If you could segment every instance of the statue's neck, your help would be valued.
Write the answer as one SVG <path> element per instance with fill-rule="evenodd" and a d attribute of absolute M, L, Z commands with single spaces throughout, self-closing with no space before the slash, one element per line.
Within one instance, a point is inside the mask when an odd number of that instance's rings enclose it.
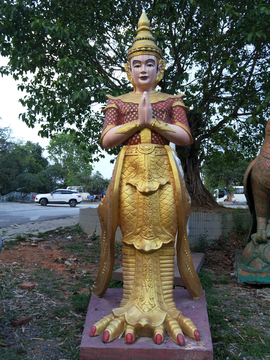
<path fill-rule="evenodd" d="M 266 126 L 265 133 L 265 138 L 262 146 L 260 152 L 264 157 L 270 158 L 270 120 L 269 120 Z"/>

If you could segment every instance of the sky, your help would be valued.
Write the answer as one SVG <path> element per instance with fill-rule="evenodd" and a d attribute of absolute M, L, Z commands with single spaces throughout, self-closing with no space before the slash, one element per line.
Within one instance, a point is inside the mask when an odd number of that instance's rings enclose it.
<path fill-rule="evenodd" d="M 23 93 L 17 89 L 17 82 L 10 76 L 0 77 L 0 127 L 10 127 L 12 131 L 11 135 L 14 140 L 30 141 L 38 144 L 45 149 L 49 143 L 49 139 L 38 136 L 38 132 L 40 128 L 37 124 L 34 129 L 28 128 L 26 124 L 21 120 L 19 118 L 19 114 L 25 112 L 26 109 L 20 104 L 19 99 L 23 97 Z M 113 166 L 109 161 L 114 158 L 106 154 L 105 159 L 101 159 L 98 163 L 94 165 L 94 171 L 98 171 L 102 174 L 104 178 L 110 179 L 112 174 Z M 7 64 L 7 58 L 0 57 L 0 66 L 3 66 Z M 46 150 L 43 155 L 46 156 Z"/>

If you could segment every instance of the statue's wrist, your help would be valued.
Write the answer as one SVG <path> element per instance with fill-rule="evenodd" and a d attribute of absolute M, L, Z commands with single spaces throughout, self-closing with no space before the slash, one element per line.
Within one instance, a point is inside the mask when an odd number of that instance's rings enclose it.
<path fill-rule="evenodd" d="M 131 122 L 129 122 L 119 127 L 115 132 L 117 134 L 132 134 L 137 132 L 141 130 L 141 127 L 139 122 L 137 121 L 139 120 L 135 120 Z"/>
<path fill-rule="evenodd" d="M 154 116 L 153 118 L 149 124 L 149 128 L 151 129 L 155 129 L 154 128 L 157 122 L 157 120 Z"/>
<path fill-rule="evenodd" d="M 154 117 L 153 118 L 149 125 L 149 129 L 153 130 L 154 131 L 166 131 L 175 132 L 168 124 L 161 121 L 160 121 Z"/>

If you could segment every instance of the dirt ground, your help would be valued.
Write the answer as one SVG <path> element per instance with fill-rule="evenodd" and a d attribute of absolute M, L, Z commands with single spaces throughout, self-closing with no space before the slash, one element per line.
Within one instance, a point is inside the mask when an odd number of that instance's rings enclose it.
<path fill-rule="evenodd" d="M 38 238 L 21 238 L 16 241 L 5 245 L 0 255 L 1 299 L 3 309 L 0 318 L 0 359 L 63 359 L 79 359 L 79 349 L 86 311 L 90 297 L 91 287 L 98 271 L 100 244 L 98 237 L 85 235 L 77 225 L 76 227 L 60 229 L 43 234 Z M 226 240 L 217 240 L 212 246 L 199 250 L 205 252 L 205 260 L 202 271 L 202 282 L 206 288 L 212 284 L 209 294 L 216 290 L 207 301 L 210 305 L 208 309 L 215 355 L 214 359 L 269 359 L 266 349 L 262 356 L 260 352 L 269 342 L 269 318 L 270 290 L 269 286 L 258 286 L 238 284 L 234 272 L 234 257 L 235 249 L 244 249 L 243 240 L 232 233 Z M 33 318 L 29 323 L 14 327 L 9 321 L 22 316 L 29 316 Z M 121 267 L 121 245 L 116 245 L 115 268 Z M 33 283 L 36 287 L 32 290 L 20 289 L 21 283 Z M 248 317 L 248 324 L 254 331 L 259 328 L 259 338 L 253 332 L 247 332 L 246 324 Z M 110 287 L 122 286 L 119 282 L 112 282 Z M 257 346 L 248 351 L 253 340 Z"/>

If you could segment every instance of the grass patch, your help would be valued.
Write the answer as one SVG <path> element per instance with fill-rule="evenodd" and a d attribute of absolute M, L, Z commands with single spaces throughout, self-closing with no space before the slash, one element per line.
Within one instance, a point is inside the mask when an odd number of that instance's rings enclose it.
<path fill-rule="evenodd" d="M 251 312 L 248 308 L 242 307 L 244 308 L 241 308 L 240 312 L 242 316 L 250 316 L 252 314 L 252 310 Z"/>
<path fill-rule="evenodd" d="M 262 334 L 256 329 L 255 329 L 249 325 L 245 325 L 245 326 L 241 328 L 240 332 L 237 334 L 239 335 L 237 339 L 238 346 L 242 348 L 242 353 L 243 357 L 252 355 L 254 359 L 263 359 L 267 356 L 270 356 L 269 343 L 269 336 Z"/>
<path fill-rule="evenodd" d="M 95 229 L 91 237 L 90 236 L 90 241 L 94 241 L 99 239 L 100 237 L 100 236 L 96 234 L 96 229 Z"/>
<path fill-rule="evenodd" d="M 231 279 L 227 276 L 225 276 L 221 275 L 223 276 L 218 276 L 217 279 L 217 283 L 222 284 L 229 284 L 230 280 Z"/>
<path fill-rule="evenodd" d="M 35 358 L 52 359 L 50 355 L 42 351 L 42 346 L 46 343 L 41 340 L 35 340 L 29 343 L 28 328 L 35 327 L 35 338 L 45 339 L 45 341 L 52 346 L 50 351 L 54 358 L 65 359 L 79 359 L 79 348 L 87 309 L 91 296 L 90 287 L 94 283 L 88 271 L 67 268 L 59 272 L 39 266 L 29 266 L 22 261 L 21 267 L 0 267 L 0 275 L 3 280 L 0 285 L 1 301 L 3 305 L 3 311 L 0 320 L 6 330 L 1 336 L 4 343 L 13 345 L 1 348 L 1 359 L 23 360 L 29 357 L 35 342 L 41 346 Z M 61 228 L 56 232 L 39 233 L 40 237 L 51 239 L 55 243 L 65 244 L 66 256 L 73 255 L 81 259 L 81 255 L 87 255 L 87 261 L 93 257 L 99 259 L 100 243 L 88 248 L 89 238 L 83 235 L 82 231 L 79 226 L 66 229 Z M 34 321 L 22 326 L 26 329 L 23 333 L 18 327 L 19 338 L 14 335 L 14 330 L 8 322 L 12 319 L 25 314 L 34 316 Z M 22 282 L 32 282 L 37 284 L 36 288 L 30 291 L 20 290 L 17 285 Z M 22 237 L 18 237 L 15 241 L 7 243 L 9 248 L 17 246 Z"/>
<path fill-rule="evenodd" d="M 111 279 L 109 284 L 109 288 L 123 288 L 123 282 L 121 281 L 119 281 Z"/>
<path fill-rule="evenodd" d="M 37 281 L 44 281 L 47 283 L 49 282 L 54 285 L 58 285 L 59 284 L 59 280 L 63 279 L 62 277 L 57 274 L 53 271 L 48 269 L 39 268 L 32 272 L 32 273 L 29 279 L 32 281 L 36 280 Z"/>
<path fill-rule="evenodd" d="M 213 284 L 213 281 L 212 277 L 208 271 L 202 270 L 201 272 L 200 270 L 199 276 L 203 289 L 206 291 L 211 289 Z"/>
<path fill-rule="evenodd" d="M 78 222 L 75 226 L 75 231 L 76 235 L 83 235 L 84 233 L 83 229 L 82 228 Z"/>
<path fill-rule="evenodd" d="M 77 258 L 79 266 L 67 267 L 61 263 L 62 270 L 58 273 L 53 270 L 45 269 L 41 267 L 24 268 L 18 267 L 4 267 L 0 269 L 0 274 L 3 280 L 0 286 L 2 301 L 8 309 L 8 313 L 3 313 L 0 319 L 8 328 L 10 319 L 20 315 L 27 311 L 34 316 L 34 322 L 28 326 L 35 326 L 36 337 L 45 339 L 48 344 L 54 344 L 54 357 L 61 359 L 79 359 L 79 348 L 87 309 L 91 294 L 91 288 L 96 268 L 93 264 L 98 264 L 100 256 L 100 241 L 95 233 L 91 238 L 80 233 L 82 229 L 75 227 L 66 229 L 61 228 L 56 232 L 47 232 L 46 236 L 53 245 L 61 249 L 61 257 L 67 258 L 71 255 Z M 250 291 L 249 296 L 239 296 L 232 284 L 230 276 L 218 274 L 215 277 L 213 271 L 202 270 L 199 274 L 200 279 L 206 294 L 207 308 L 214 349 L 214 359 L 248 359 L 246 360 L 270 359 L 270 354 L 267 346 L 270 342 L 268 331 L 270 326 L 269 307 L 266 303 L 256 303 L 260 306 L 255 306 L 255 296 Z M 12 346 L 8 348 L 1 348 L 0 359 L 26 359 L 26 355 L 23 350 L 28 349 L 30 343 L 20 339 L 23 335 L 20 330 L 19 340 L 15 339 L 14 343 L 20 341 L 24 346 L 17 345 L 16 349 Z M 18 291 L 18 282 L 34 282 L 38 285 L 34 290 L 25 292 Z M 122 243 L 115 243 L 115 258 L 120 264 Z M 122 282 L 111 280 L 109 288 L 119 288 L 123 286 Z M 257 317 L 256 324 L 251 326 L 250 320 L 258 313 L 264 313 Z M 207 246 L 207 236 L 202 241 L 202 247 Z M 51 359 L 48 355 L 42 353 L 42 359 Z M 26 298 L 31 307 L 26 308 Z M 6 338 L 1 335 L 2 339 L 7 342 Z M 20 297 L 22 293 L 27 297 Z M 9 330 L 8 335 L 14 332 Z"/>
<path fill-rule="evenodd" d="M 24 360 L 26 355 L 27 355 L 27 350 L 25 348 L 21 347 L 15 349 L 11 349 L 8 354 L 4 354 L 1 349 L 1 359 L 14 360 Z"/>
<path fill-rule="evenodd" d="M 90 293 L 88 294 L 77 294 L 72 296 L 71 299 L 73 309 L 78 313 L 82 313 L 86 312 L 88 307 L 91 295 Z"/>
<path fill-rule="evenodd" d="M 208 235 L 207 231 L 204 233 L 199 235 L 198 242 L 198 244 L 192 246 L 192 251 L 197 252 L 205 252 L 205 251 L 208 247 L 212 245 L 213 242 L 212 241 L 208 239 Z"/>
<path fill-rule="evenodd" d="M 85 247 L 83 245 L 79 244 L 70 244 L 66 245 L 63 245 L 60 247 L 68 250 L 72 252 L 83 252 L 81 253 L 85 252 Z"/>
<path fill-rule="evenodd" d="M 68 316 L 69 315 L 70 307 L 68 306 L 60 306 L 54 309 L 53 310 L 53 314 L 57 316 L 57 317 L 61 317 L 64 318 Z"/>
<path fill-rule="evenodd" d="M 82 276 L 78 279 L 77 279 L 75 283 L 68 286 L 67 289 L 69 291 L 74 292 L 78 292 L 82 290 L 83 289 L 88 288 L 90 293 L 91 289 L 92 284 L 93 286 L 94 281 L 91 277 L 91 276 L 87 274 L 83 276 Z"/>
<path fill-rule="evenodd" d="M 38 238 L 48 239 L 47 238 L 48 236 L 48 232 L 38 232 Z"/>
<path fill-rule="evenodd" d="M 269 346 L 270 338 L 268 330 L 270 324 L 270 320 L 267 316 L 269 311 L 269 307 L 262 306 L 260 310 L 255 309 L 255 305 L 251 303 L 251 297 L 237 298 L 235 294 L 231 296 L 230 278 L 227 276 L 219 276 L 216 278 L 207 271 L 202 270 L 199 275 L 202 284 L 206 292 L 207 309 L 214 351 L 214 359 L 224 360 L 227 359 L 234 360 L 243 359 L 256 360 L 260 359 L 265 360 L 270 359 L 270 355 Z M 259 311 L 264 313 L 264 319 L 258 319 L 255 327 L 249 324 L 251 318 L 256 316 L 255 311 Z M 223 284 L 217 288 L 213 285 L 214 283 Z"/>
<path fill-rule="evenodd" d="M 27 238 L 25 234 L 19 234 L 19 233 L 15 235 L 16 242 L 17 241 L 25 241 Z"/>
<path fill-rule="evenodd" d="M 3 252 L 5 250 L 9 250 L 13 247 L 17 245 L 18 245 L 18 241 L 16 240 L 12 240 L 10 241 L 4 241 L 3 244 L 3 250 L 2 248 Z"/>

